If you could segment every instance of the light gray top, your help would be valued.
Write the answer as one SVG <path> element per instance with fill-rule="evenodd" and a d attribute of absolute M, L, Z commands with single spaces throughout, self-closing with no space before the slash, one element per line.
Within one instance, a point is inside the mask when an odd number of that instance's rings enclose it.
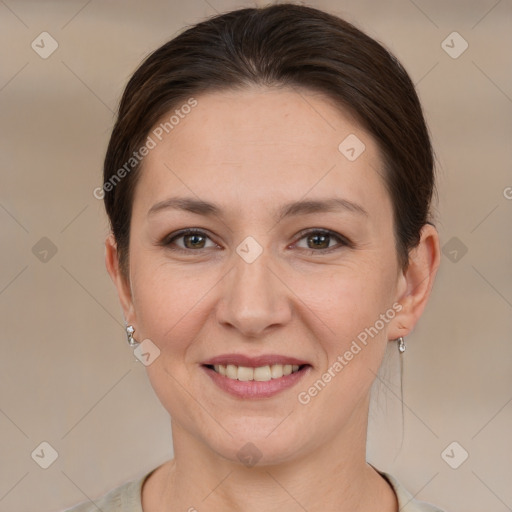
<path fill-rule="evenodd" d="M 98 512 L 98 509 L 104 512 L 143 512 L 141 500 L 141 493 L 143 484 L 145 480 L 154 470 L 143 476 L 125 483 L 109 492 L 94 503 L 90 501 L 83 502 L 70 509 L 65 510 L 64 512 Z M 398 502 L 398 507 L 400 512 L 444 512 L 443 510 L 429 503 L 418 501 L 390 474 L 378 471 L 391 485 L 395 492 Z"/>

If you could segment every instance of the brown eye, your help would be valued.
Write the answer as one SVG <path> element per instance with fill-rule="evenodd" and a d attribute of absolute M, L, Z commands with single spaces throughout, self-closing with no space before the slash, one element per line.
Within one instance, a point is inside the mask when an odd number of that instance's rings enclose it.
<path fill-rule="evenodd" d="M 324 249 L 329 247 L 330 239 L 331 239 L 330 235 L 326 234 L 315 234 L 307 236 L 307 242 L 309 247 L 312 248 Z"/>
<path fill-rule="evenodd" d="M 301 249 L 310 250 L 310 252 L 329 252 L 344 246 L 350 246 L 350 243 L 343 236 L 328 230 L 320 230 L 311 230 L 301 233 L 302 236 L 296 245 Z M 306 246 L 301 246 L 299 242 L 303 240 L 306 240 Z"/>
<path fill-rule="evenodd" d="M 205 237 L 199 234 L 188 234 L 190 235 L 185 235 L 181 238 L 183 238 L 185 247 L 192 249 L 199 248 L 204 248 L 205 241 Z"/>
<path fill-rule="evenodd" d="M 206 249 L 217 246 L 210 239 L 208 235 L 201 231 L 189 229 L 190 230 L 184 230 L 170 235 L 163 240 L 161 244 L 172 250 L 182 251 Z M 206 245 L 209 240 L 211 245 Z"/>

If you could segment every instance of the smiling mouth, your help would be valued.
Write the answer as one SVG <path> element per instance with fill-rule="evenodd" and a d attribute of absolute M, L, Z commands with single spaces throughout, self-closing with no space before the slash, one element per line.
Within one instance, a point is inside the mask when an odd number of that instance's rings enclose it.
<path fill-rule="evenodd" d="M 268 365 L 254 368 L 252 367 L 237 366 L 232 364 L 224 365 L 207 365 L 204 366 L 229 379 L 241 381 L 259 381 L 263 382 L 278 379 L 291 374 L 300 372 L 310 366 L 309 364 L 297 365 L 286 364 L 284 365 L 280 364 Z"/>

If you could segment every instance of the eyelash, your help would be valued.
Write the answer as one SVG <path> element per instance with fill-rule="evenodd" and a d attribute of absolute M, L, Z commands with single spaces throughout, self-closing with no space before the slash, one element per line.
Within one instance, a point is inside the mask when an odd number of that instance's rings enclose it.
<path fill-rule="evenodd" d="M 297 243 L 308 235 L 315 234 L 323 236 L 328 236 L 335 239 L 338 243 L 337 245 L 324 249 L 312 249 L 300 248 L 305 251 L 306 251 L 310 254 L 325 254 L 330 253 L 343 247 L 353 247 L 353 244 L 345 237 L 335 232 L 329 230 L 317 228 L 304 230 L 298 233 Z M 177 247 L 171 247 L 174 241 L 189 235 L 198 235 L 207 238 L 211 240 L 207 233 L 199 229 L 187 228 L 167 236 L 159 244 L 171 250 L 184 253 L 196 252 L 200 252 L 210 249 L 208 248 L 192 249 Z"/>

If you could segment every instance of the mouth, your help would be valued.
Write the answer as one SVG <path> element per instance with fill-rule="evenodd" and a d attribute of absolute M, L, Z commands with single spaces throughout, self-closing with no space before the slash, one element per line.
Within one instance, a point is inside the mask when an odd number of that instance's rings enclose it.
<path fill-rule="evenodd" d="M 313 367 L 309 364 L 284 364 L 276 363 L 259 366 L 240 366 L 233 364 L 212 364 L 208 362 L 200 366 L 218 389 L 227 394 L 238 399 L 247 400 L 268 399 L 294 387 L 312 371 Z M 257 364 L 253 361 L 245 364 Z"/>
<path fill-rule="evenodd" d="M 308 364 L 295 365 L 297 364 L 274 364 L 255 367 L 239 366 L 232 364 L 223 365 L 221 364 L 204 364 L 203 366 L 228 379 L 242 381 L 246 382 L 251 381 L 266 382 L 279 379 L 289 375 L 304 371 L 308 367 L 312 366 Z"/>

